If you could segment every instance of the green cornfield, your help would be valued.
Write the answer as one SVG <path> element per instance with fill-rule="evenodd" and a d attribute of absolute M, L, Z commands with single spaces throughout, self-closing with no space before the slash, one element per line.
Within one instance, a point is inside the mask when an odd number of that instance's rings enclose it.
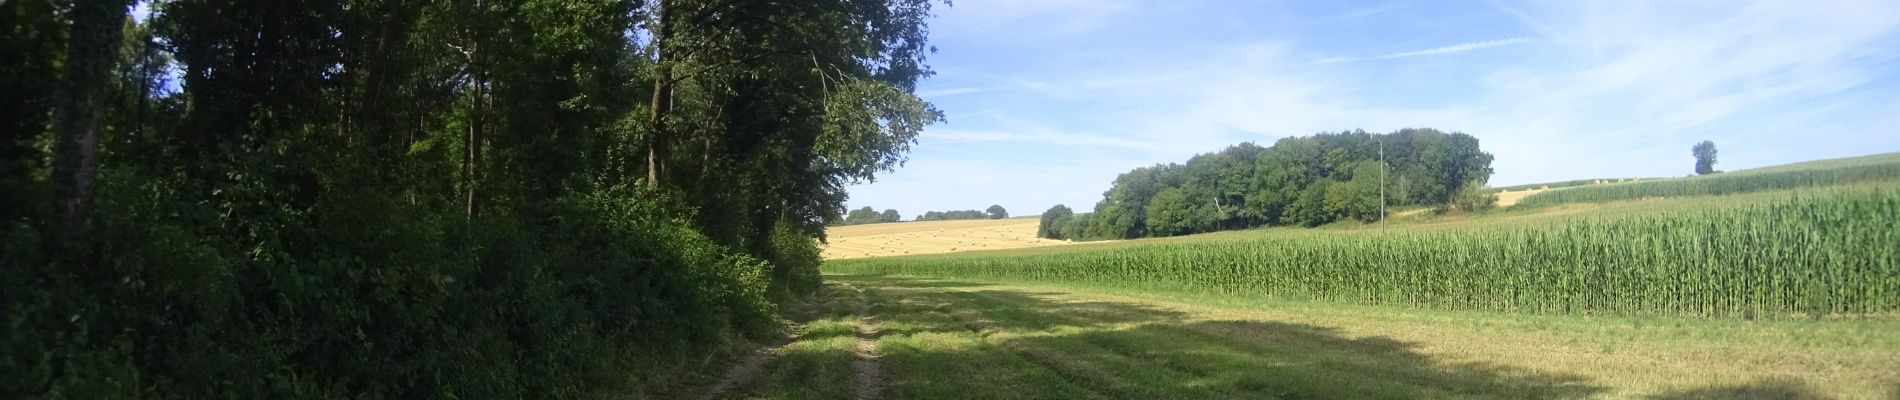
<path fill-rule="evenodd" d="M 1391 232 L 1323 231 L 1294 235 L 1266 235 L 1221 241 L 1129 243 L 993 252 L 828 261 L 823 269 L 829 273 L 920 276 L 1086 285 L 1149 290 L 1153 289 L 1388 306 L 1558 314 L 1656 314 L 1710 316 L 1814 316 L 1889 313 L 1900 308 L 1900 189 L 1826 190 L 1748 206 L 1603 219 L 1581 219 L 1539 227 Z"/>
<path fill-rule="evenodd" d="M 1900 156 L 1882 155 L 1799 164 L 1753 170 L 1675 179 L 1579 186 L 1530 195 L 1512 207 L 1519 208 L 1533 208 L 1576 203 L 1601 203 L 1613 201 L 1665 197 L 1720 195 L 1765 191 L 1824 187 L 1883 181 L 1900 181 Z"/>

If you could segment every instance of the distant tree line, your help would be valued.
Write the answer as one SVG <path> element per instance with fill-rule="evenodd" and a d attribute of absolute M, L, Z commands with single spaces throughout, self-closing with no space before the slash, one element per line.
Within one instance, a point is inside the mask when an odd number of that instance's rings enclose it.
<path fill-rule="evenodd" d="M 887 209 L 881 212 L 875 211 L 872 207 L 867 206 L 848 212 L 844 219 L 835 221 L 830 225 L 834 226 L 857 225 L 866 224 L 900 222 L 901 218 L 901 214 L 895 209 Z"/>
<path fill-rule="evenodd" d="M 930 211 L 916 217 L 914 221 L 968 220 L 993 219 L 1001 219 L 1008 218 L 1009 215 L 1006 209 L 999 205 L 992 205 L 983 211 L 975 210 L 935 211 Z"/>
<path fill-rule="evenodd" d="M 1058 239 L 1111 239 L 1170 236 L 1273 225 L 1316 226 L 1346 219 L 1376 221 L 1380 216 L 1382 179 L 1387 206 L 1428 206 L 1439 210 L 1484 208 L 1494 200 L 1481 190 L 1492 173 L 1493 156 L 1480 150 L 1478 139 L 1460 132 L 1447 133 L 1431 129 L 1405 129 L 1387 134 L 1370 134 L 1360 130 L 1281 139 L 1269 148 L 1245 142 L 1219 152 L 1197 155 L 1184 164 L 1171 163 L 1139 168 L 1119 176 L 1092 213 L 1076 213 L 1061 204 L 1043 213 L 1038 235 Z M 1382 148 L 1385 167 L 1380 164 Z"/>

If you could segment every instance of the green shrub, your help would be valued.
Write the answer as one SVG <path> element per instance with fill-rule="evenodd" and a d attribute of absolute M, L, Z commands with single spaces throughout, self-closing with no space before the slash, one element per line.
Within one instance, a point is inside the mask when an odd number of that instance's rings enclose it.
<path fill-rule="evenodd" d="M 102 184 L 97 268 L 78 268 L 82 260 L 47 257 L 35 228 L 26 223 L 6 225 L 0 255 L 0 310 L 6 327 L 0 345 L 0 398 L 345 398 L 526 398 L 579 397 L 609 388 L 657 396 L 690 375 L 700 373 L 737 338 L 778 332 L 777 307 L 766 295 L 775 282 L 771 263 L 715 244 L 671 211 L 679 205 L 626 188 L 577 194 L 555 202 L 545 223 L 529 224 L 508 215 L 471 219 L 428 212 L 384 196 L 335 191 L 315 200 L 309 212 L 256 211 L 194 201 L 193 186 L 156 176 L 117 176 Z M 788 285 L 815 286 L 815 260 L 802 270 L 783 270 L 786 276 L 806 274 Z M 785 259 L 817 254 L 788 241 Z M 630 378 L 622 374 L 629 365 L 655 369 Z M 229 219 L 247 212 L 265 214 L 253 219 Z"/>

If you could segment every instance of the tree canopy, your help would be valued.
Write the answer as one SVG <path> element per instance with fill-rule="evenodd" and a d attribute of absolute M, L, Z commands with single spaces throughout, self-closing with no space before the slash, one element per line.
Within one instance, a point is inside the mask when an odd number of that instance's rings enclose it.
<path fill-rule="evenodd" d="M 1071 238 L 1066 226 L 1074 216 L 1073 211 L 1065 205 L 1057 204 L 1040 215 L 1037 237 L 1061 240 Z"/>
<path fill-rule="evenodd" d="M 1717 150 L 1713 142 L 1705 140 L 1696 144 L 1692 148 L 1692 154 L 1695 159 L 1695 174 L 1704 175 L 1720 172 L 1714 169 L 1714 165 L 1717 163 Z"/>
<path fill-rule="evenodd" d="M 881 212 L 875 211 L 872 207 L 866 206 L 859 209 L 851 211 L 841 220 L 836 221 L 830 225 L 837 226 L 899 222 L 902 216 L 894 209 L 887 209 Z"/>
<path fill-rule="evenodd" d="M 1431 129 L 1403 129 L 1386 135 L 1354 131 L 1284 138 L 1268 148 L 1245 142 L 1214 153 L 1200 154 L 1185 162 L 1138 168 L 1117 177 L 1091 214 L 1077 214 L 1067 219 L 1070 226 L 1052 230 L 1066 238 L 1106 239 L 1180 235 L 1270 225 L 1316 226 L 1344 219 L 1374 221 L 1379 218 L 1382 185 L 1387 204 L 1458 208 L 1484 208 L 1486 196 L 1479 192 L 1492 173 L 1492 156 L 1480 150 L 1477 138 L 1463 133 L 1446 133 Z"/>
<path fill-rule="evenodd" d="M 587 397 L 592 388 L 658 385 L 744 338 L 777 333 L 777 303 L 817 289 L 818 249 L 825 223 L 845 218 L 846 186 L 900 166 L 922 127 L 940 121 L 942 113 L 912 93 L 927 76 L 929 0 L 829 0 L 786 2 L 703 0 L 473 0 L 456 2 L 340 0 L 151 0 L 151 18 L 128 19 L 130 0 L 96 1 L 0 1 L 0 168 L 0 311 L 10 328 L 0 335 L 0 398 L 37 398 L 53 393 L 86 398 L 246 398 Z M 601 369 L 645 367 L 632 378 Z"/>
<path fill-rule="evenodd" d="M 929 211 L 913 219 L 916 221 L 966 220 L 994 219 L 992 214 L 986 211 L 974 210 L 953 210 L 951 211 Z"/>

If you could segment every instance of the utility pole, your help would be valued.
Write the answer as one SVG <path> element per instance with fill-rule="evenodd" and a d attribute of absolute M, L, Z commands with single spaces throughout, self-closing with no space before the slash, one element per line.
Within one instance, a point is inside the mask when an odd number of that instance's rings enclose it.
<path fill-rule="evenodd" d="M 1380 216 L 1381 232 L 1383 234 L 1387 226 L 1386 217 L 1386 196 L 1385 189 L 1388 165 L 1386 163 L 1385 153 L 1383 147 L 1383 140 L 1375 135 L 1379 150 L 1381 166 L 1380 198 L 1381 204 Z"/>

